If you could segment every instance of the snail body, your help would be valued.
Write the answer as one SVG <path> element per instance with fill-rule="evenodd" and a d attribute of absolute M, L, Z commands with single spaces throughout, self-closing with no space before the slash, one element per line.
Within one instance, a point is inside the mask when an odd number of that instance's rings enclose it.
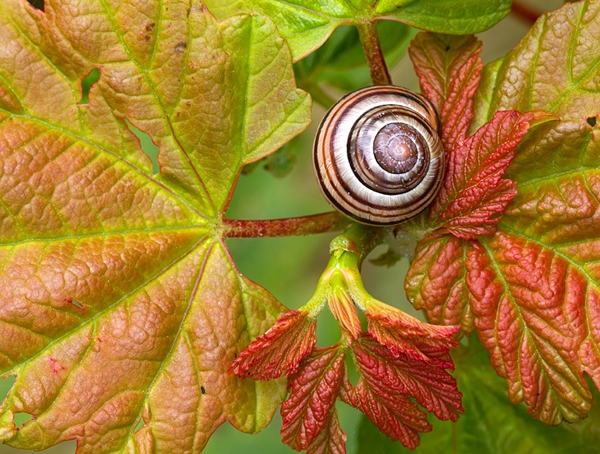
<path fill-rule="evenodd" d="M 432 201 L 441 186 L 445 164 L 444 150 L 438 134 L 439 126 L 438 116 L 431 102 L 422 96 L 400 87 L 384 85 L 365 88 L 351 93 L 343 98 L 329 110 L 318 129 L 314 146 L 314 166 L 322 190 L 329 203 L 348 216 L 361 223 L 373 225 L 391 225 L 399 223 L 419 213 Z"/>

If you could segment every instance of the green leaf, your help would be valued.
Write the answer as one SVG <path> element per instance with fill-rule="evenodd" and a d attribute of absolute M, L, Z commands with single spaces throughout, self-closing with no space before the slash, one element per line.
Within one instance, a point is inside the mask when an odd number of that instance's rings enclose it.
<path fill-rule="evenodd" d="M 358 454 L 388 454 L 414 452 L 418 454 L 435 454 L 448 451 L 448 446 L 453 446 L 453 452 L 464 454 L 478 454 L 482 453 L 499 454 L 553 454 L 600 453 L 600 436 L 596 430 L 600 421 L 600 407 L 593 410 L 587 420 L 574 424 L 563 424 L 556 427 L 550 427 L 531 418 L 527 413 L 525 405 L 513 406 L 506 397 L 504 381 L 496 375 L 489 365 L 489 357 L 475 336 L 471 336 L 468 347 L 463 347 L 453 354 L 456 366 L 455 375 L 463 395 L 464 415 L 455 423 L 433 420 L 433 432 L 421 435 L 421 444 L 416 450 L 410 451 L 398 443 L 393 443 L 364 417 L 359 427 L 358 434 Z"/>
<path fill-rule="evenodd" d="M 14 385 L 0 408 L 0 439 L 11 446 L 39 450 L 76 437 L 80 453 L 201 451 L 214 429 L 227 420 L 242 431 L 257 432 L 267 425 L 285 393 L 285 382 L 256 383 L 227 374 L 228 365 L 250 341 L 265 332 L 285 309 L 271 294 L 239 274 L 224 244 L 219 227 L 242 166 L 271 153 L 306 128 L 310 120 L 310 99 L 295 87 L 289 50 L 269 19 L 259 15 L 239 16 L 219 24 L 200 2 L 172 4 L 91 1 L 72 3 L 46 0 L 44 13 L 19 0 L 6 0 L 0 13 L 0 42 L 9 44 L 0 46 L 0 263 L 0 377 L 17 376 Z M 151 163 L 128 124 L 149 136 L 158 148 L 159 174 L 153 175 Z M 90 87 L 87 104 L 81 104 L 81 83 L 97 67 L 100 79 Z M 12 419 L 17 412 L 35 416 L 18 430 Z"/>
<path fill-rule="evenodd" d="M 395 19 L 417 28 L 434 32 L 460 35 L 478 33 L 491 27 L 497 23 L 509 13 L 512 0 L 422 0 L 414 1 L 380 0 L 375 8 L 376 13 L 385 17 Z"/>
<path fill-rule="evenodd" d="M 477 0 L 427 0 L 411 1 L 379 0 L 370 4 L 356 0 L 333 0 L 327 1 L 291 0 L 207 0 L 206 4 L 216 17 L 222 20 L 237 14 L 255 11 L 271 17 L 276 24 L 282 37 L 286 38 L 290 46 L 294 60 L 298 61 L 321 46 L 336 28 L 341 25 L 355 25 L 364 21 L 395 20 L 421 29 L 454 34 L 465 34 L 481 32 L 491 27 L 509 13 L 512 0 L 488 0 L 484 2 Z"/>

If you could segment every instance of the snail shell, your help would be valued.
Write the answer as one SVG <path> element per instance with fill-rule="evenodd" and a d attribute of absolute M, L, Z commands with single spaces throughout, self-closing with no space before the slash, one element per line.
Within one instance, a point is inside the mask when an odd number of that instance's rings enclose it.
<path fill-rule="evenodd" d="M 431 102 L 422 96 L 400 87 L 387 85 L 368 87 L 349 94 L 343 98 L 329 110 L 318 129 L 314 146 L 314 164 L 317 176 L 323 192 L 329 203 L 348 216 L 361 223 L 375 225 L 392 225 L 414 216 L 425 208 L 433 199 L 441 186 L 445 164 L 444 150 L 438 134 L 439 126 L 438 116 Z"/>

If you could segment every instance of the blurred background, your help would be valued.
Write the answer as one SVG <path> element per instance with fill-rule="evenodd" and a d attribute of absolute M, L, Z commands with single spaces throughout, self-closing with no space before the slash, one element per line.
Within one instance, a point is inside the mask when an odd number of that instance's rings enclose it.
<path fill-rule="evenodd" d="M 234 219 L 267 219 L 310 215 L 330 210 L 317 185 L 312 168 L 312 142 L 316 127 L 325 112 L 324 108 L 315 103 L 312 127 L 301 136 L 275 161 L 269 162 L 270 172 L 260 162 L 247 174 L 241 176 L 228 212 L 228 217 Z M 264 287 L 289 308 L 298 308 L 310 298 L 320 275 L 328 260 L 328 244 L 335 234 L 323 234 L 305 237 L 245 239 L 230 239 L 227 244 L 241 273 Z M 269 427 L 257 435 L 242 434 L 226 423 L 216 431 L 203 452 L 207 454 L 237 454 L 241 452 L 267 454 L 290 453 L 296 452 L 280 442 L 281 420 L 278 412 Z M 408 260 L 404 258 L 392 268 L 374 266 L 367 261 L 363 268 L 364 285 L 374 296 L 411 314 L 423 318 L 407 301 L 403 288 L 404 276 L 408 267 Z M 533 24 L 521 15 L 511 14 L 491 30 L 477 36 L 483 41 L 482 57 L 485 63 L 501 57 L 516 45 Z M 348 437 L 347 448 L 350 454 L 357 453 L 356 436 L 361 413 L 346 405 L 338 403 L 340 422 Z M 392 70 L 393 83 L 418 91 L 418 82 L 409 59 L 405 55 Z M 319 345 L 333 345 L 339 338 L 339 328 L 328 311 L 324 310 L 318 322 Z M 551 11 L 563 5 L 563 0 L 524 0 L 520 3 L 535 12 Z M 44 451 L 49 454 L 69 454 L 75 452 L 75 442 L 68 442 Z M 4 398 L 14 379 L 0 380 L 0 401 Z M 0 454 L 12 454 L 28 452 L 0 445 Z M 345 92 L 334 89 L 327 92 L 333 98 L 339 98 Z M 371 257 L 376 257 L 387 250 L 382 246 L 372 253 Z M 400 24 L 389 23 L 390 31 Z M 398 30 L 399 35 L 405 32 Z"/>

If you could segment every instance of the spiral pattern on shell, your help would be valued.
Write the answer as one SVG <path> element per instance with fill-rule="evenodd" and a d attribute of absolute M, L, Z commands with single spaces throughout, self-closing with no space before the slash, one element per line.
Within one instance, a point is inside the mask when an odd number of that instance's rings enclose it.
<path fill-rule="evenodd" d="M 349 94 L 343 98 L 330 109 L 321 123 L 314 143 L 314 166 L 324 195 L 332 205 L 345 214 L 359 222 L 374 225 L 392 225 L 414 216 L 424 209 L 433 199 L 442 185 L 445 159 L 442 143 L 438 135 L 439 121 L 434 107 L 427 99 L 404 88 L 386 85 L 369 87 Z"/>

